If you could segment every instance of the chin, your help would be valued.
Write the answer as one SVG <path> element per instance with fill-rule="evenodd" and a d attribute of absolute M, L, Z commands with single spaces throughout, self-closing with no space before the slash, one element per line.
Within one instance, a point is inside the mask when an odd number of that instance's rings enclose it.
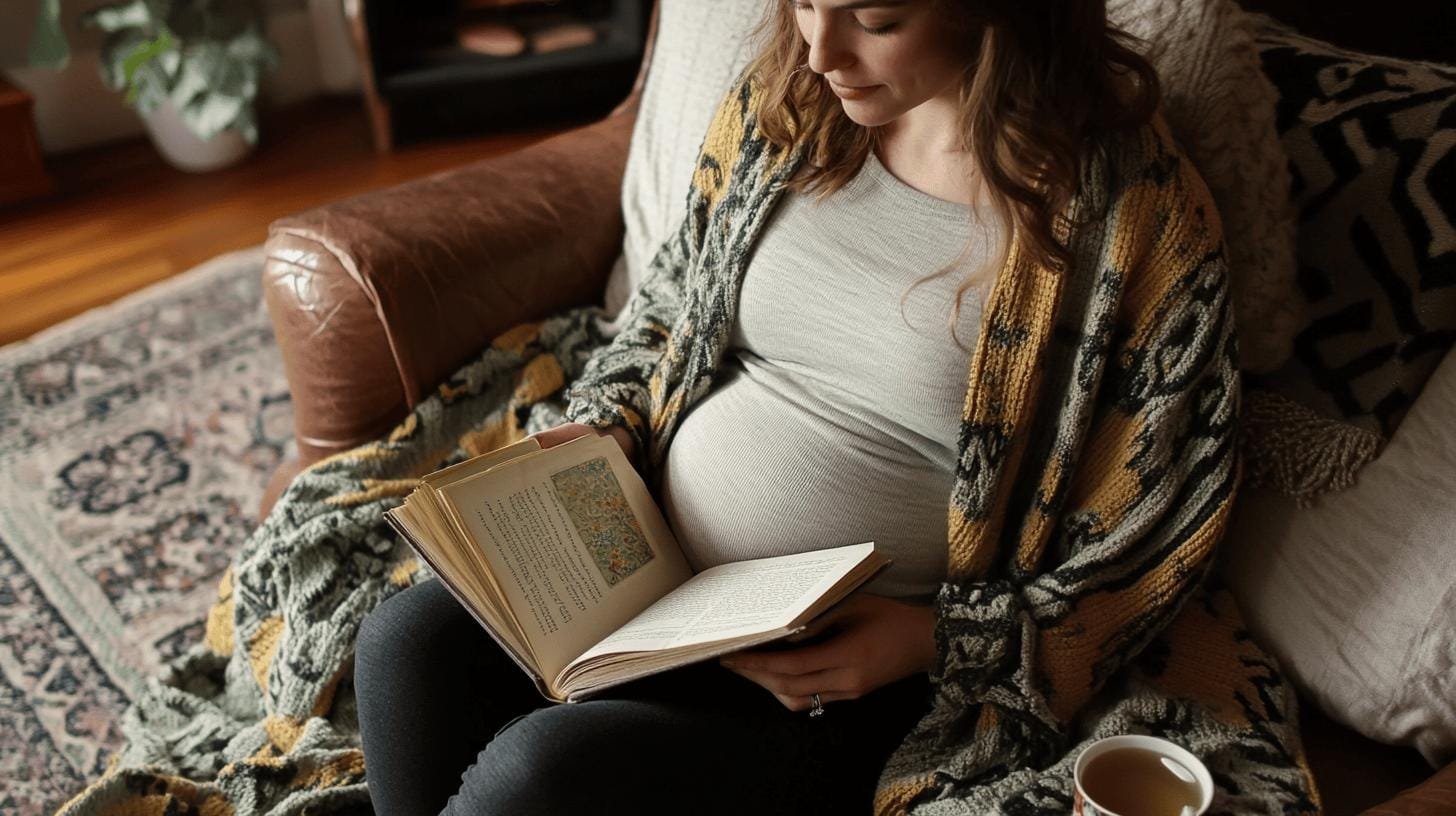
<path fill-rule="evenodd" d="M 866 127 L 878 127 L 892 121 L 895 117 L 878 108 L 858 105 L 851 101 L 843 100 L 842 107 L 848 117 L 857 124 Z"/>

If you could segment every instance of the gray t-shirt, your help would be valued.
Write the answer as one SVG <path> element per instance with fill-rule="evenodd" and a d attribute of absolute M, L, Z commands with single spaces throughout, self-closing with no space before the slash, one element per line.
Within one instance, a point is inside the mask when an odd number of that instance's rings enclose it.
<path fill-rule="evenodd" d="M 660 496 L 665 514 L 694 570 L 721 563 L 871 541 L 895 562 L 866 587 L 875 594 L 923 600 L 932 596 L 946 576 L 947 516 L 969 360 L 980 326 L 980 301 L 973 290 L 964 295 L 956 331 L 964 350 L 951 339 L 948 323 L 953 293 L 968 269 L 984 267 L 1000 236 L 966 206 L 929 196 L 895 178 L 872 153 L 860 174 L 824 202 L 790 191 L 782 196 L 750 258 L 731 344 L 715 387 L 684 416 L 668 450 Z M 974 234 L 974 248 L 957 269 L 911 290 L 900 313 L 900 296 L 912 283 L 951 262 Z"/>

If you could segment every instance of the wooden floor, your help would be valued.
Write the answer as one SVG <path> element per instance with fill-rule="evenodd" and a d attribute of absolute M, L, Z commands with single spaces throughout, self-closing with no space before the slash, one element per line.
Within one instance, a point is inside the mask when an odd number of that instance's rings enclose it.
<path fill-rule="evenodd" d="M 263 122 L 263 138 L 257 151 L 239 166 L 196 176 L 167 166 L 144 137 L 48 159 L 57 192 L 50 197 L 0 209 L 0 344 L 19 340 L 61 320 L 188 269 L 217 254 L 262 243 L 269 223 L 277 218 L 341 198 L 524 147 L 573 125 L 469 139 L 407 145 L 384 157 L 374 153 L 361 101 L 320 98 L 271 115 Z"/>

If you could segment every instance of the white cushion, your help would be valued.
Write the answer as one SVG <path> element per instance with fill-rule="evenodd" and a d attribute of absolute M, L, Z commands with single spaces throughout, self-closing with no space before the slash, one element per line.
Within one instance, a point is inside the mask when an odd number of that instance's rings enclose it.
<path fill-rule="evenodd" d="M 1414 746 L 1437 768 L 1456 758 L 1456 524 L 1456 357 L 1448 353 L 1379 457 L 1361 470 L 1355 487 L 1323 496 L 1306 510 L 1271 492 L 1245 491 L 1237 500 L 1226 543 L 1230 584 L 1256 637 L 1274 653 L 1295 684 L 1333 718 L 1380 742 Z"/>
<path fill-rule="evenodd" d="M 1286 357 L 1299 320 L 1295 283 L 1294 215 L 1289 203 L 1290 178 L 1274 124 L 1275 92 L 1263 75 L 1252 37 L 1254 22 L 1230 0 L 1112 0 L 1109 16 L 1148 41 L 1148 55 L 1162 77 L 1168 122 L 1209 185 L 1225 221 L 1243 366 L 1252 370 L 1269 370 Z M 630 146 L 622 193 L 626 229 L 623 250 L 609 279 L 604 305 L 611 315 L 620 311 L 654 254 L 683 216 L 688 186 L 703 136 L 716 106 L 754 52 L 749 34 L 763 14 L 764 0 L 665 0 L 659 4 L 658 33 Z"/>
<path fill-rule="evenodd" d="M 748 34 L 762 16 L 765 0 L 662 0 L 658 5 L 658 29 L 636 123 L 631 138 L 621 197 L 626 229 L 623 252 L 609 278 L 605 304 L 608 313 L 618 314 L 657 250 L 683 218 L 692 171 L 713 114 L 732 81 L 753 56 Z"/>

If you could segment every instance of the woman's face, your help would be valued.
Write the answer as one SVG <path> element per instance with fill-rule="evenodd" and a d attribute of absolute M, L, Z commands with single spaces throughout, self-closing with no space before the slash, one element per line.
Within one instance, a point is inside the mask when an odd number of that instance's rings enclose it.
<path fill-rule="evenodd" d="M 956 84 L 966 65 L 967 44 L 952 42 L 952 27 L 937 14 L 930 0 L 790 0 L 798 27 L 809 49 L 808 68 L 826 79 L 851 120 L 865 127 L 885 125 L 934 97 L 958 92 Z"/>

